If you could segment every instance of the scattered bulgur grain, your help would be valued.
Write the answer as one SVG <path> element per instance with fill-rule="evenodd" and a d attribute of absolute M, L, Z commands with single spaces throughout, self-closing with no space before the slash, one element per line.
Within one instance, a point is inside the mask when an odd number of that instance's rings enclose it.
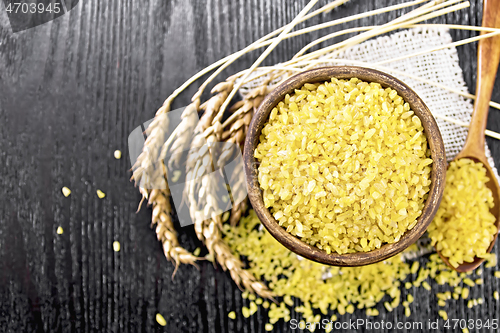
<path fill-rule="evenodd" d="M 71 194 L 71 190 L 67 187 L 63 187 L 62 190 L 63 195 L 66 197 L 67 197 Z"/>
<path fill-rule="evenodd" d="M 265 330 L 270 332 L 273 331 L 274 326 L 272 324 L 268 323 L 266 323 L 265 326 Z"/>
<path fill-rule="evenodd" d="M 499 300 L 500 296 L 499 298 L 499 292 L 498 291 L 494 291 L 493 295 L 494 299 Z"/>
<path fill-rule="evenodd" d="M 119 252 L 121 248 L 121 247 L 120 243 L 118 241 L 114 241 L 113 244 L 113 249 L 115 252 Z"/>
<path fill-rule="evenodd" d="M 411 269 L 411 273 L 414 274 L 418 272 L 419 267 L 419 263 L 420 262 L 416 261 L 412 264 Z"/>
<path fill-rule="evenodd" d="M 236 313 L 233 311 L 232 311 L 228 313 L 228 316 L 229 318 L 234 320 L 236 317 Z"/>
<path fill-rule="evenodd" d="M 249 311 L 250 315 L 252 315 L 257 312 L 258 308 L 258 307 L 255 302 L 251 302 L 249 305 Z"/>
<path fill-rule="evenodd" d="M 464 283 L 469 286 L 472 287 L 476 284 L 469 278 L 465 278 L 463 281 L 463 283 Z"/>
<path fill-rule="evenodd" d="M 489 253 L 485 258 L 486 262 L 485 267 L 488 268 L 496 267 L 497 263 L 497 257 L 495 253 Z"/>
<path fill-rule="evenodd" d="M 438 312 L 439 316 L 441 316 L 445 321 L 448 320 L 448 316 L 446 311 L 442 310 L 439 310 Z"/>
<path fill-rule="evenodd" d="M 392 312 L 393 309 L 389 302 L 384 302 L 384 307 L 388 310 L 386 311 Z"/>
<path fill-rule="evenodd" d="M 463 288 L 462 291 L 461 296 L 463 299 L 467 299 L 469 296 L 469 290 L 470 292 L 469 288 Z"/>
<path fill-rule="evenodd" d="M 200 255 L 201 250 L 198 246 L 193 252 L 193 255 L 197 257 L 198 256 Z"/>
<path fill-rule="evenodd" d="M 496 278 L 500 278 L 500 271 L 496 271 L 495 270 L 494 275 Z"/>
<path fill-rule="evenodd" d="M 64 232 L 62 227 L 60 226 L 59 226 L 56 231 L 58 235 L 59 234 L 60 235 L 64 233 L 62 232 Z"/>
<path fill-rule="evenodd" d="M 156 320 L 158 324 L 162 326 L 166 326 L 166 321 L 164 317 L 159 313 L 157 313 L 156 316 Z"/>
<path fill-rule="evenodd" d="M 99 189 L 96 191 L 96 192 L 99 199 L 102 199 L 107 195 Z"/>
<path fill-rule="evenodd" d="M 121 159 L 122 155 L 122 152 L 120 150 L 116 150 L 115 149 L 114 154 L 115 159 Z"/>
<path fill-rule="evenodd" d="M 437 293 L 436 295 L 438 299 L 446 301 L 447 299 L 447 297 L 445 293 Z"/>
<path fill-rule="evenodd" d="M 422 283 L 422 287 L 426 288 L 425 289 L 430 291 L 431 289 L 431 287 L 427 281 L 425 281 Z"/>

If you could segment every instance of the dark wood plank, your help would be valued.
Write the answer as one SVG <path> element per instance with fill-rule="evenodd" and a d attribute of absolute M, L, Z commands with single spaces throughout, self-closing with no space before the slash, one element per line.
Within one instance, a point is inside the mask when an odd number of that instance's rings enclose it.
<path fill-rule="evenodd" d="M 229 320 L 226 313 L 244 306 L 240 292 L 226 273 L 208 263 L 200 263 L 200 269 L 183 265 L 172 280 L 173 266 L 165 258 L 150 225 L 150 208 L 135 212 L 141 196 L 128 180 L 130 164 L 127 149 L 127 136 L 134 128 L 151 118 L 167 96 L 194 73 L 217 60 L 242 48 L 267 33 L 291 21 L 307 1 L 265 0 L 148 1 L 116 0 L 102 1 L 90 0 L 79 2 L 71 12 L 51 22 L 23 32 L 11 34 L 4 8 L 0 6 L 0 167 L 3 172 L 0 185 L 0 332 L 148 332 L 157 331 L 180 332 L 263 332 L 267 317 L 263 311 L 247 320 Z M 500 287 L 497 279 L 487 276 L 483 286 L 475 288 L 471 297 L 485 299 L 484 306 L 467 309 L 462 301 L 448 311 L 450 318 L 485 319 L 499 314 L 499 304 L 492 297 L 492 292 Z M 382 310 L 379 320 L 392 321 L 437 319 L 436 298 L 425 293 L 415 295 L 420 308 L 407 320 L 400 309 L 391 313 Z M 400 0 L 367 1 L 353 0 L 340 8 L 311 20 L 314 24 L 400 2 Z M 272 64 L 286 60 L 303 46 L 324 33 L 316 32 L 286 41 L 273 52 L 264 64 Z M 476 44 L 469 44 L 458 49 L 465 80 L 471 92 L 475 90 Z M 475 25 L 481 23 L 481 2 L 473 0 L 470 8 L 434 21 Z M 401 15 L 401 10 L 324 30 L 326 34 L 349 26 L 378 24 Z M 260 53 L 252 52 L 223 72 L 221 79 L 250 66 Z M 192 251 L 199 245 L 192 228 L 185 227 L 180 236 L 181 243 Z M 197 82 L 176 100 L 174 107 L 185 106 L 201 82 Z M 491 110 L 488 126 L 491 130 L 500 131 L 500 112 Z M 496 163 L 500 165 L 500 143 L 488 138 Z M 161 328 L 154 319 L 157 311 L 164 315 L 168 323 L 166 328 Z M 475 35 L 469 32 L 452 31 L 453 39 L 461 39 Z M 365 318 L 364 312 L 357 311 L 341 320 Z M 73 191 L 70 197 L 64 198 L 59 190 L 66 185 Z M 500 80 L 497 79 L 493 99 L 500 101 Z M 121 241 L 121 252 L 115 253 L 111 247 L 114 240 Z M 275 326 L 278 332 L 290 332 L 289 326 L 282 323 Z M 114 149 L 121 149 L 124 156 L 120 161 L 113 158 Z M 97 198 L 96 189 L 102 189 L 107 195 L 103 201 Z M 60 224 L 65 232 L 58 236 L 56 230 Z M 433 293 L 443 288 L 433 285 Z"/>

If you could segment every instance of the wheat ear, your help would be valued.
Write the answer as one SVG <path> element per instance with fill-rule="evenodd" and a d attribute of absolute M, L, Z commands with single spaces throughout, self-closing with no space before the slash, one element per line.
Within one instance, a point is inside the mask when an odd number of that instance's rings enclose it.
<path fill-rule="evenodd" d="M 172 210 L 169 199 L 169 190 L 152 190 L 149 197 L 148 204 L 153 205 L 152 218 L 152 225 L 156 225 L 155 229 L 158 240 L 162 243 L 164 253 L 167 259 L 175 263 L 175 269 L 172 277 L 174 276 L 180 264 L 190 264 L 196 266 L 195 262 L 199 259 L 179 245 L 177 234 L 174 227 L 171 215 Z"/>
<path fill-rule="evenodd" d="M 156 231 L 158 239 L 162 242 L 164 253 L 167 259 L 175 262 L 174 276 L 180 263 L 195 265 L 197 258 L 179 245 L 178 239 L 172 222 L 171 215 L 172 209 L 168 198 L 169 194 L 168 185 L 164 178 L 163 164 L 159 160 L 161 153 L 159 152 L 164 142 L 166 134 L 165 131 L 168 127 L 168 118 L 166 114 L 169 108 L 169 104 L 164 104 L 157 112 L 155 117 L 146 130 L 148 136 L 144 144 L 142 152 L 132 168 L 133 172 L 131 180 L 135 180 L 135 185 L 138 186 L 142 197 L 141 203 L 146 200 L 153 205 L 152 220 L 152 224 L 156 226 Z M 157 183 L 158 179 L 164 180 L 163 184 L 152 184 L 147 182 L 153 180 Z"/>
<path fill-rule="evenodd" d="M 195 99 L 192 103 L 187 106 L 182 113 L 180 123 L 165 143 L 162 150 L 162 155 L 166 156 L 168 151 L 171 153 L 168 161 L 168 167 L 174 169 L 180 168 L 182 154 L 189 146 L 191 137 L 198 120 L 199 99 Z M 169 145 L 171 140 L 172 140 L 171 146 Z"/>
<path fill-rule="evenodd" d="M 217 216 L 216 203 L 218 199 L 212 194 L 218 188 L 219 184 L 214 183 L 212 177 L 203 177 L 201 187 L 194 181 L 188 182 L 212 171 L 212 164 L 209 145 L 220 140 L 220 134 L 221 130 L 213 131 L 209 134 L 206 133 L 206 129 L 212 127 L 211 123 L 222 103 L 232 89 L 234 81 L 230 80 L 217 84 L 211 91 L 216 94 L 199 107 L 205 111 L 194 129 L 194 136 L 190 145 L 191 149 L 186 162 L 186 178 L 188 181 L 184 193 L 188 203 L 191 217 L 194 223 L 194 228 L 198 238 L 203 241 L 203 224 L 204 216 Z M 199 202 L 203 202 L 205 206 L 202 212 L 197 210 L 197 206 Z"/>

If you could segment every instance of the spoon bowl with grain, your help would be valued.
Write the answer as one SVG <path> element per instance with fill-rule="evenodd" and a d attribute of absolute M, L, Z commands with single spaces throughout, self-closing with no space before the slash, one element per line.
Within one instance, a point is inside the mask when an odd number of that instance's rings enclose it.
<path fill-rule="evenodd" d="M 489 210 L 496 220 L 495 224 L 496 228 L 493 238 L 487 250 L 488 254 L 492 250 L 497 238 L 500 219 L 500 188 L 496 176 L 488 162 L 485 152 L 485 133 L 490 101 L 500 58 L 500 36 L 479 40 L 478 49 L 477 72 L 476 98 L 467 138 L 464 146 L 461 152 L 457 155 L 452 163 L 464 159 L 469 159 L 476 163 L 480 163 L 484 166 L 488 180 L 485 185 L 491 192 L 494 205 Z M 500 0 L 485 0 L 484 3 L 482 27 L 500 28 Z M 464 262 L 455 267 L 449 263 L 451 261 L 438 250 L 438 253 L 447 265 L 459 272 L 468 272 L 478 267 L 485 259 L 476 256 L 472 262 Z"/>

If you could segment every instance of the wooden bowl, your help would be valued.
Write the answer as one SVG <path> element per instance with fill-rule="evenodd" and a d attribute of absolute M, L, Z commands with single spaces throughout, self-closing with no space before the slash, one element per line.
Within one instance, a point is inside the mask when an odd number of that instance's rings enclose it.
<path fill-rule="evenodd" d="M 261 221 L 270 233 L 281 243 L 290 250 L 301 256 L 320 263 L 337 266 L 357 266 L 371 264 L 381 261 L 397 254 L 412 244 L 423 235 L 434 216 L 440 204 L 445 184 L 446 168 L 446 161 L 443 141 L 438 126 L 430 111 L 418 95 L 404 83 L 389 75 L 376 70 L 366 68 L 350 66 L 334 66 L 314 69 L 295 75 L 275 88 L 262 102 L 258 110 L 251 121 L 244 148 L 244 160 L 248 194 L 253 208 Z M 278 224 L 268 209 L 265 207 L 257 175 L 258 162 L 254 157 L 254 152 L 258 144 L 261 131 L 268 119 L 272 109 L 288 94 L 308 83 L 329 81 L 333 77 L 340 79 L 349 79 L 354 77 L 367 82 L 375 82 L 381 84 L 384 88 L 389 87 L 397 91 L 400 96 L 410 104 L 411 108 L 420 119 L 423 125 L 430 149 L 433 162 L 432 166 L 430 190 L 421 215 L 414 228 L 406 232 L 398 242 L 383 245 L 378 249 L 367 252 L 360 252 L 347 254 L 327 253 L 314 246 L 309 245 L 291 234 Z"/>

